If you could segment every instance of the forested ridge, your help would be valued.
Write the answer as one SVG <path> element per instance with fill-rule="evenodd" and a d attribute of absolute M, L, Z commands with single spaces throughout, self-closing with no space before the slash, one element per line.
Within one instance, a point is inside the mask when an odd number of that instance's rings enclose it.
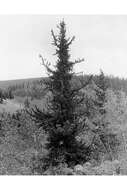
<path fill-rule="evenodd" d="M 36 85 L 37 83 L 40 87 L 40 81 L 42 81 L 47 78 L 45 77 L 43 77 L 38 78 L 33 78 L 14 80 L 4 81 L 0 81 L 0 88 L 2 89 L 6 89 L 10 88 L 12 89 L 14 93 L 18 93 L 16 91 L 19 89 L 23 91 L 24 91 L 24 96 L 28 95 L 26 94 L 25 93 L 26 89 L 29 88 L 27 89 L 33 88 L 31 87 L 35 85 L 38 86 Z M 127 93 L 127 80 L 126 78 L 114 77 L 113 75 L 107 76 L 106 74 L 105 77 L 109 82 L 109 88 L 110 88 L 117 91 L 117 90 L 121 90 Z M 82 79 L 85 80 L 90 76 L 85 74 L 82 76 L 82 74 L 81 77 L 82 77 L 84 78 Z M 93 75 L 93 78 L 95 81 L 98 75 Z M 75 75 L 75 79 L 76 77 L 78 82 L 78 77 L 80 77 L 80 76 L 76 76 Z M 19 95 L 20 97 L 20 92 Z"/>

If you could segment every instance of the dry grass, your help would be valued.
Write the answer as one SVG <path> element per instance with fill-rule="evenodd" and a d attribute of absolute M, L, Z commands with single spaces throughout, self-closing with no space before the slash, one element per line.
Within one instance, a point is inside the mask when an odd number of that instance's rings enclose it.
<path fill-rule="evenodd" d="M 18 102 L 18 101 L 15 100 L 17 99 L 10 100 L 8 99 L 4 101 L 3 104 L 0 104 L 0 110 L 1 114 L 3 112 L 8 112 L 13 113 L 18 110 L 23 108 L 25 106 L 23 104 Z"/>

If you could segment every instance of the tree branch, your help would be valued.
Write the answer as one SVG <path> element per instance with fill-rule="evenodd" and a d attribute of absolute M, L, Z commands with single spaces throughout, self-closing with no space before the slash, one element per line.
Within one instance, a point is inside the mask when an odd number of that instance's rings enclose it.
<path fill-rule="evenodd" d="M 72 94 L 79 91 L 84 88 L 89 84 L 93 77 L 93 75 L 91 75 L 87 81 L 87 83 L 86 81 L 83 85 L 83 82 L 79 79 L 82 84 L 81 85 L 79 88 L 72 90 Z"/>
<path fill-rule="evenodd" d="M 80 63 L 84 61 L 84 58 L 80 59 L 78 59 L 74 61 L 75 64 Z"/>
<path fill-rule="evenodd" d="M 53 43 L 58 49 L 59 47 L 59 46 L 57 42 L 58 42 L 58 41 L 52 29 L 51 32 L 54 42 Z"/>
<path fill-rule="evenodd" d="M 68 46 L 75 40 L 75 36 L 73 36 L 71 40 L 67 43 L 67 47 Z"/>
<path fill-rule="evenodd" d="M 42 63 L 41 64 L 45 67 L 48 72 L 53 74 L 54 72 L 52 69 L 51 70 L 49 66 L 52 64 L 50 62 L 43 58 L 41 54 L 39 54 L 39 58 L 41 58 Z"/>

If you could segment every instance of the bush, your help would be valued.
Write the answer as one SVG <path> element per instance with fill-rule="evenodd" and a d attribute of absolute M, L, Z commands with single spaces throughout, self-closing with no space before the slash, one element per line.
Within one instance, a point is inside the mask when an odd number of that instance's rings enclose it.
<path fill-rule="evenodd" d="M 7 113 L 3 113 L 2 115 L 1 122 L 0 145 L 0 153 L 1 151 L 0 158 L 0 163 L 1 167 L 0 174 L 17 175 L 29 175 L 33 174 L 31 161 L 34 155 L 37 155 L 38 151 L 44 149 L 45 137 L 44 132 L 37 128 L 35 124 L 25 110 L 21 110 L 12 115 Z"/>

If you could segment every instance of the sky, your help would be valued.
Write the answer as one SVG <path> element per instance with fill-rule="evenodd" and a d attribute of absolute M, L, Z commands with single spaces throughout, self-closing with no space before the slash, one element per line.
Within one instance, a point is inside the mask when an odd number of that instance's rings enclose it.
<path fill-rule="evenodd" d="M 74 60 L 80 58 L 84 58 L 84 62 L 77 64 L 74 68 L 75 73 L 82 72 L 88 74 L 98 74 L 101 68 L 106 75 L 112 75 L 127 78 L 127 16 L 121 16 L 113 15 L 115 16 L 105 15 L 101 16 L 93 15 L 89 16 L 85 15 L 0 15 L 0 80 L 6 80 L 26 78 L 30 78 L 46 76 L 46 70 L 42 67 L 41 62 L 39 55 L 40 54 L 50 62 L 54 65 L 56 59 L 54 55 L 55 51 L 54 47 L 51 44 L 52 42 L 51 31 L 52 28 L 56 34 L 58 32 L 56 26 L 64 17 L 67 27 L 67 36 L 69 37 L 74 35 L 76 37 L 75 40 L 70 48 L 71 60 Z"/>

